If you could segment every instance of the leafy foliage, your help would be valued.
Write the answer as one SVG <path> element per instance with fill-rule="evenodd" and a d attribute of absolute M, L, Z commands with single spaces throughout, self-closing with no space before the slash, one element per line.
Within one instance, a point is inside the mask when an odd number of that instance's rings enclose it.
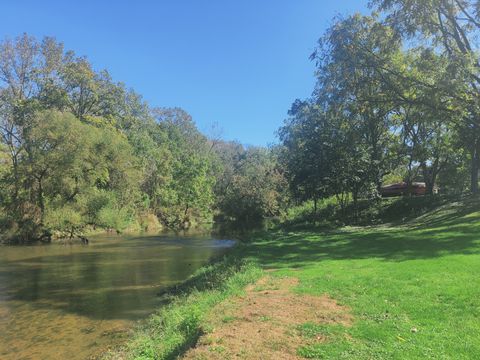
<path fill-rule="evenodd" d="M 335 196 L 343 209 L 353 200 L 355 215 L 359 198 L 377 198 L 383 184 L 395 181 L 411 184 L 415 181 L 424 181 L 427 194 L 433 195 L 440 184 L 443 193 L 477 192 L 479 172 L 477 106 L 472 104 L 478 96 L 477 75 L 478 67 L 472 40 L 480 28 L 476 21 L 475 2 L 461 1 L 439 1 L 373 1 L 383 13 L 364 16 L 357 14 L 344 18 L 337 18 L 321 39 L 311 58 L 317 66 L 317 83 L 311 98 L 304 101 L 297 100 L 292 106 L 287 120 L 279 132 L 283 149 L 281 159 L 287 175 L 292 193 L 298 201 L 313 200 L 315 213 L 318 200 Z M 470 170 L 470 184 L 467 179 Z"/>
<path fill-rule="evenodd" d="M 258 152 L 260 158 L 258 165 L 247 167 L 249 174 L 233 174 L 229 172 L 247 152 L 242 146 L 231 150 L 237 154 L 227 160 L 217 148 L 229 145 L 219 140 L 211 140 L 199 132 L 190 115 L 180 108 L 150 108 L 138 94 L 113 81 L 106 70 L 96 71 L 85 57 L 79 57 L 51 37 L 40 42 L 25 34 L 13 40 L 8 39 L 0 44 L 0 207 L 3 240 L 21 242 L 50 239 L 52 235 L 62 237 L 80 237 L 89 227 L 120 231 L 154 214 L 167 228 L 184 229 L 212 221 L 214 212 L 234 208 L 225 202 L 237 200 L 231 194 L 219 190 L 235 176 L 234 187 L 239 193 L 248 189 L 257 189 L 243 207 L 241 219 L 251 210 L 257 220 L 280 212 L 275 190 L 270 191 L 270 185 L 275 186 L 281 174 L 268 163 L 271 159 L 268 150 Z M 259 183 L 255 171 L 270 181 Z"/>
<path fill-rule="evenodd" d="M 287 183 L 279 166 L 274 154 L 265 149 L 259 148 L 249 148 L 244 150 L 237 158 L 233 170 L 228 176 L 228 182 L 221 188 L 222 196 L 220 197 L 219 208 L 225 220 L 232 220 L 245 226 L 260 225 L 265 218 L 277 217 L 281 214 L 287 203 L 288 195 L 286 191 Z"/>

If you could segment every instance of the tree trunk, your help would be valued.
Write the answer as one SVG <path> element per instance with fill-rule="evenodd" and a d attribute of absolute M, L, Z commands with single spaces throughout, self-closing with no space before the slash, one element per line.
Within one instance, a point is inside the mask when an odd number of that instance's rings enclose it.
<path fill-rule="evenodd" d="M 478 194 L 479 190 L 478 182 L 479 180 L 479 160 L 480 162 L 479 155 L 479 149 L 478 141 L 476 145 L 474 148 L 472 153 L 471 166 L 471 193 L 475 195 Z"/>
<path fill-rule="evenodd" d="M 314 205 L 313 220 L 313 224 L 316 225 L 317 213 L 318 204 L 318 200 L 316 196 L 315 195 L 313 202 L 314 200 Z"/>
<path fill-rule="evenodd" d="M 39 177 L 38 182 L 38 202 L 40 210 L 40 225 L 43 226 L 44 222 L 45 210 L 45 206 L 43 192 L 43 188 L 42 181 Z"/>
<path fill-rule="evenodd" d="M 436 161 L 431 165 L 431 169 L 424 163 L 421 164 L 423 175 L 424 180 L 426 187 L 426 195 L 434 195 L 434 190 L 437 174 L 438 161 Z"/>
<path fill-rule="evenodd" d="M 358 193 L 359 193 L 358 189 L 354 189 L 352 194 L 353 196 L 354 217 L 354 223 L 357 224 L 358 218 Z"/>
<path fill-rule="evenodd" d="M 433 196 L 434 194 L 435 182 L 435 178 L 436 178 L 435 174 L 432 174 L 430 182 L 427 184 L 426 193 L 428 195 Z"/>
<path fill-rule="evenodd" d="M 475 150 L 472 157 L 472 162 L 471 181 L 470 190 L 474 196 L 475 195 L 478 194 L 478 154 L 476 150 Z"/>

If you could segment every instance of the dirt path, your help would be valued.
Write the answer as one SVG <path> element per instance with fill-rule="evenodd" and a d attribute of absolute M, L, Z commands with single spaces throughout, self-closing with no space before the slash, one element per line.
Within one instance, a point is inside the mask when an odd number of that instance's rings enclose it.
<path fill-rule="evenodd" d="M 300 346 L 328 340 L 320 335 L 313 339 L 307 339 L 301 336 L 298 330 L 299 326 L 306 323 L 319 324 L 341 324 L 347 326 L 351 323 L 351 317 L 347 309 L 337 304 L 336 301 L 327 296 L 319 297 L 295 294 L 291 291 L 298 283 L 297 278 L 279 278 L 268 276 L 261 279 L 255 284 L 246 289 L 246 295 L 221 304 L 214 309 L 210 323 L 211 327 L 206 334 L 201 337 L 196 346 L 185 354 L 184 359 L 198 360 L 203 359 L 299 359 L 296 352 Z"/>

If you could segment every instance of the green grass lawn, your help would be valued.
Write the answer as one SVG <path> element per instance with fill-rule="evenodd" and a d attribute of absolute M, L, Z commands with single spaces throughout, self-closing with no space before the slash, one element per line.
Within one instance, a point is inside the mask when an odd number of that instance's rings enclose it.
<path fill-rule="evenodd" d="M 316 295 L 328 294 L 350 308 L 354 318 L 353 326 L 349 328 L 321 326 L 318 331 L 327 333 L 330 340 L 326 343 L 299 349 L 299 354 L 310 358 L 343 359 L 480 359 L 480 212 L 458 203 L 456 208 L 448 207 L 430 213 L 409 226 L 362 229 L 348 229 L 329 233 L 307 232 L 276 232 L 256 241 L 247 249 L 247 256 L 254 260 L 264 268 L 281 269 L 275 274 L 293 276 L 301 279 L 297 292 Z"/>
<path fill-rule="evenodd" d="M 434 210 L 408 224 L 400 226 L 381 226 L 373 228 L 346 228 L 334 231 L 280 230 L 256 235 L 251 243 L 240 247 L 225 261 L 197 273 L 190 282 L 195 290 L 179 296 L 146 323 L 123 352 L 122 358 L 153 359 L 173 359 L 196 341 L 200 334 L 209 331 L 206 318 L 216 304 L 241 293 L 243 287 L 262 276 L 262 270 L 275 269 L 272 276 L 291 276 L 299 279 L 299 285 L 293 290 L 301 294 L 320 295 L 327 294 L 349 308 L 353 317 L 353 325 L 348 327 L 309 323 L 302 324 L 299 329 L 305 338 L 321 336 L 328 340 L 297 349 L 297 354 L 307 358 L 332 359 L 480 359 L 480 217 L 479 206 L 471 202 L 444 206 Z M 240 265 L 246 258 L 249 265 Z"/>

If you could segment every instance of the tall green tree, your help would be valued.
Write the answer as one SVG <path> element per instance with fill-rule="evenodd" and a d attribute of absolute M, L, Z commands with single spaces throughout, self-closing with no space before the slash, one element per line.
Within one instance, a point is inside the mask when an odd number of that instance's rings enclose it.
<path fill-rule="evenodd" d="M 154 113 L 160 130 L 165 133 L 166 146 L 171 157 L 168 167 L 168 176 L 158 196 L 157 215 L 169 226 L 187 228 L 192 225 L 192 220 L 206 221 L 211 217 L 214 200 L 213 190 L 215 183 L 212 155 L 208 139 L 198 131 L 190 115 L 183 110 L 178 108 L 154 109 Z"/>
<path fill-rule="evenodd" d="M 398 34 L 411 41 L 423 42 L 436 51 L 441 51 L 452 63 L 451 69 L 461 73 L 465 79 L 463 91 L 459 93 L 457 89 L 450 93 L 462 106 L 466 110 L 460 125 L 462 134 L 469 134 L 463 140 L 463 148 L 470 153 L 471 163 L 470 167 L 471 181 L 471 193 L 479 193 L 478 180 L 480 164 L 480 110 L 479 106 L 480 86 L 480 62 L 478 58 L 478 44 L 477 39 L 480 31 L 479 2 L 475 0 L 373 0 L 372 5 L 385 14 L 387 22 L 396 29 Z M 441 90 L 446 91 L 452 90 L 448 87 Z"/>
<path fill-rule="evenodd" d="M 330 132 L 326 113 L 318 106 L 308 101 L 303 102 L 298 99 L 292 106 L 289 112 L 290 117 L 279 131 L 279 137 L 282 143 L 281 161 L 286 171 L 286 175 L 289 180 L 290 190 L 296 199 L 302 201 L 313 200 L 316 212 L 318 200 L 329 194 L 328 181 L 330 177 L 333 163 L 329 161 L 329 150 L 326 142 Z"/>
<path fill-rule="evenodd" d="M 387 79 L 391 77 L 390 70 L 395 67 L 401 55 L 401 43 L 393 31 L 387 26 L 382 25 L 374 16 L 362 16 L 357 14 L 337 21 L 319 41 L 319 46 L 312 56 L 317 65 L 316 102 L 326 104 L 333 117 L 344 118 L 339 126 L 345 131 L 348 127 L 355 134 L 356 152 L 365 161 L 361 180 L 368 188 L 369 184 L 378 190 L 381 185 L 383 177 L 391 171 L 396 156 L 391 149 L 396 140 L 392 133 L 392 116 L 396 105 L 393 100 Z"/>

